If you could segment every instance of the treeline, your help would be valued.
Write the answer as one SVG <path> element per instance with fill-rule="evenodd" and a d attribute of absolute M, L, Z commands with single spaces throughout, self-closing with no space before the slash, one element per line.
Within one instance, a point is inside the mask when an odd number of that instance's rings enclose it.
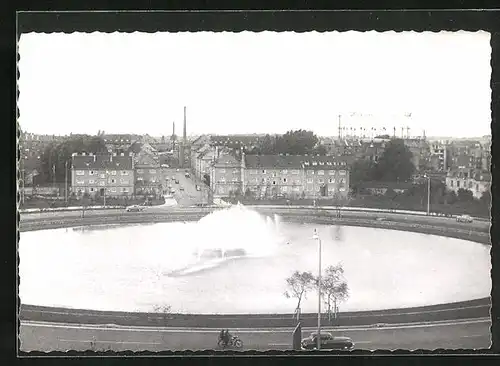
<path fill-rule="evenodd" d="M 326 155 L 326 151 L 325 147 L 321 145 L 319 139 L 312 131 L 302 130 L 291 130 L 282 135 L 266 135 L 260 143 L 255 147 L 247 152 L 249 154 L 272 155 L 282 154 L 297 155 L 303 155 L 307 154 L 312 155 Z"/>

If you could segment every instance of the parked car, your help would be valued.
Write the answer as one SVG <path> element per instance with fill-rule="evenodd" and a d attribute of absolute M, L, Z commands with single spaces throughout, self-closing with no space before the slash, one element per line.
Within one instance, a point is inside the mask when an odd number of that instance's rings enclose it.
<path fill-rule="evenodd" d="M 179 189 L 180 191 L 184 191 L 184 187 L 181 186 Z"/>
<path fill-rule="evenodd" d="M 352 350 L 354 347 L 354 343 L 351 338 L 347 337 L 335 337 L 330 333 L 324 332 L 326 333 L 321 333 L 321 339 L 320 343 L 321 349 L 336 350 Z M 301 348 L 305 350 L 312 350 L 317 348 L 317 333 L 312 333 L 310 336 L 302 340 L 301 344 Z"/>
<path fill-rule="evenodd" d="M 197 191 L 201 191 L 201 187 L 198 185 L 196 185 L 196 189 Z"/>
<path fill-rule="evenodd" d="M 169 165 L 167 164 L 161 164 L 161 167 L 164 168 L 169 168 Z"/>
<path fill-rule="evenodd" d="M 469 215 L 459 215 L 461 216 L 457 216 L 456 220 L 457 222 L 461 222 L 472 223 L 473 222 L 473 218 Z"/>
<path fill-rule="evenodd" d="M 179 180 L 176 179 L 175 182 L 175 184 L 179 184 Z"/>
<path fill-rule="evenodd" d="M 126 212 L 141 212 L 145 210 L 145 207 L 143 206 L 137 205 L 134 205 L 126 207 Z"/>
<path fill-rule="evenodd" d="M 186 172 L 185 175 L 186 178 L 190 178 L 190 174 Z"/>

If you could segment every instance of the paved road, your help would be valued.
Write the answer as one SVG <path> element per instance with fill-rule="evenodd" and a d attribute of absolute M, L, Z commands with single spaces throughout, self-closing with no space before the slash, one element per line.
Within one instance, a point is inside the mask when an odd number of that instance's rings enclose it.
<path fill-rule="evenodd" d="M 82 351 L 92 349 L 98 351 L 103 350 L 126 351 L 198 350 L 215 349 L 219 330 L 176 328 L 136 328 L 112 326 L 80 325 L 73 325 L 50 323 L 23 323 L 20 328 L 20 351 L 62 351 L 75 350 Z M 338 336 L 350 336 L 356 344 L 356 349 L 374 350 L 379 349 L 393 350 L 398 349 L 461 349 L 482 349 L 491 347 L 490 330 L 491 323 L 489 319 L 478 319 L 452 323 L 440 323 L 378 328 L 340 328 L 336 330 L 325 328 L 324 331 L 329 331 Z M 231 333 L 237 334 L 244 342 L 243 350 L 262 350 L 275 349 L 282 350 L 291 349 L 291 328 L 278 328 L 276 329 L 230 329 Z M 307 336 L 314 328 L 303 328 L 303 337 Z"/>
<path fill-rule="evenodd" d="M 202 192 L 196 190 L 196 183 L 194 179 L 185 177 L 185 169 L 179 169 L 179 171 L 176 169 L 167 169 L 163 172 L 164 177 L 168 177 L 170 179 L 167 185 L 170 183 L 175 190 L 174 196 L 180 206 L 186 207 L 196 205 L 194 204 L 203 202 Z M 174 176 L 179 182 L 179 184 L 175 184 L 172 180 Z M 184 190 L 180 190 L 181 186 Z"/>
<path fill-rule="evenodd" d="M 355 217 L 358 218 L 370 218 L 379 217 L 384 218 L 388 221 L 394 220 L 395 221 L 414 222 L 439 225 L 444 224 L 461 228 L 482 229 L 486 229 L 490 227 L 490 222 L 476 221 L 472 223 L 457 223 L 455 219 L 443 217 L 432 217 L 400 214 L 351 211 L 342 211 L 342 217 L 349 218 Z M 21 214 L 21 221 L 68 217 L 81 217 L 81 211 L 61 211 L 57 212 L 48 212 Z M 177 208 L 162 206 L 152 206 L 147 208 L 146 213 L 181 212 L 188 212 L 201 211 L 200 208 L 179 207 Z M 86 217 L 97 216 L 114 216 L 127 214 L 134 215 L 138 213 L 126 213 L 124 209 L 107 209 L 103 210 L 88 210 L 84 213 Z M 305 212 L 315 213 L 317 210 L 308 209 L 280 208 L 269 208 L 263 207 L 258 210 L 264 212 L 287 212 L 292 213 L 295 211 L 301 215 Z M 194 201 L 189 201 L 191 196 L 195 193 L 186 193 L 180 192 L 176 197 L 184 200 L 184 206 L 190 205 L 190 202 L 199 202 L 194 199 Z M 182 178 L 183 182 L 179 179 L 180 185 L 184 184 L 189 188 L 191 184 L 192 189 L 198 194 L 198 201 L 202 193 L 196 191 L 193 182 L 186 178 Z M 332 215 L 336 214 L 332 211 Z"/>

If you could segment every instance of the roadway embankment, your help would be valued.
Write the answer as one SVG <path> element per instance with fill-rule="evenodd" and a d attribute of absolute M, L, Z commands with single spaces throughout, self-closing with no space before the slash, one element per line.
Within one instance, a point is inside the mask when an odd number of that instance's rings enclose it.
<path fill-rule="evenodd" d="M 336 210 L 319 209 L 267 207 L 255 207 L 254 209 L 263 214 L 270 215 L 277 214 L 285 221 L 299 223 L 312 223 L 328 225 L 355 226 L 388 229 L 438 235 L 479 242 L 485 244 L 490 244 L 490 222 L 476 221 L 472 223 L 460 223 L 452 218 L 389 213 L 353 211 L 343 211 L 341 217 L 337 217 Z M 116 209 L 110 210 L 98 210 L 86 212 L 83 217 L 81 212 L 74 211 L 62 212 L 50 212 L 20 215 L 19 231 L 27 231 L 97 225 L 122 225 L 188 221 L 196 221 L 218 209 L 208 208 L 151 208 L 145 212 L 131 213 Z"/>
<path fill-rule="evenodd" d="M 228 314 L 224 315 L 186 314 L 165 314 L 151 313 L 99 311 L 78 309 L 56 308 L 28 305 L 22 305 L 20 311 L 20 320 L 25 321 L 89 324 L 112 324 L 124 326 L 158 326 L 200 328 L 258 328 L 293 327 L 297 324 L 293 314 Z M 351 312 L 343 312 L 329 322 L 325 313 L 323 323 L 338 326 L 365 326 L 423 322 L 445 321 L 490 317 L 491 298 L 483 298 L 475 300 L 446 304 L 399 309 Z M 317 323 L 317 314 L 305 313 L 300 316 L 303 327 L 314 327 Z"/>

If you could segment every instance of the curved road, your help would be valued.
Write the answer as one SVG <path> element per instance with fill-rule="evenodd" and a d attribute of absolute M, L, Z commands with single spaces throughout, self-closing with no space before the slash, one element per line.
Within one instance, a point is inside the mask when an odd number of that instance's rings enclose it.
<path fill-rule="evenodd" d="M 66 351 L 71 350 L 82 351 L 89 350 L 102 351 L 107 350 L 118 351 L 166 351 L 199 350 L 216 349 L 216 343 L 219 330 L 213 329 L 140 327 L 122 327 L 110 325 L 83 325 L 48 323 L 22 322 L 20 329 L 20 350 L 25 352 L 34 351 Z M 355 349 L 374 350 L 381 349 L 390 350 L 403 349 L 410 350 L 423 349 L 432 350 L 440 348 L 449 349 L 485 349 L 490 347 L 491 343 L 490 329 L 491 323 L 489 319 L 473 319 L 453 322 L 378 327 L 341 328 L 333 329 L 326 326 L 322 331 L 328 331 L 337 336 L 350 336 L 356 344 Z M 237 334 L 244 342 L 243 350 L 291 350 L 293 328 L 277 328 L 275 329 L 230 329 L 231 333 Z M 307 336 L 315 328 L 302 328 L 303 337 Z"/>

